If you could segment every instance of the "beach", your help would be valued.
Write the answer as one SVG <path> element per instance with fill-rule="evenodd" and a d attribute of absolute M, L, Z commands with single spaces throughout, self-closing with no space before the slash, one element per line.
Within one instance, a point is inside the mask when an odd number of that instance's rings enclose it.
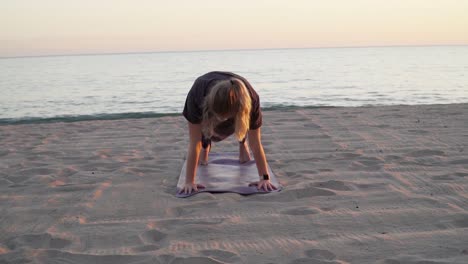
<path fill-rule="evenodd" d="M 11 125 L 0 126 L 0 263 L 308 263 L 468 263 L 468 104 L 433 105 L 299 108 L 263 112 L 262 140 L 269 164 L 284 188 L 281 192 L 246 196 L 233 193 L 201 193 L 185 199 L 175 197 L 176 186 L 188 145 L 187 122 L 182 115 L 151 118 Z M 237 152 L 237 141 L 233 137 L 213 145 L 212 152 Z"/>

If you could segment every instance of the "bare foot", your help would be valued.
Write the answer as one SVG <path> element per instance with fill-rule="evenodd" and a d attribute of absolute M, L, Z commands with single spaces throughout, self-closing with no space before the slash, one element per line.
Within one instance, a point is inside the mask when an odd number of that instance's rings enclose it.
<path fill-rule="evenodd" d="M 250 150 L 246 142 L 242 143 L 239 143 L 239 162 L 242 164 L 247 162 L 251 160 L 250 151 Z"/>
<path fill-rule="evenodd" d="M 200 165 L 208 165 L 208 160 L 209 154 L 211 147 L 211 145 L 209 145 L 205 150 L 203 147 L 200 155 Z"/>

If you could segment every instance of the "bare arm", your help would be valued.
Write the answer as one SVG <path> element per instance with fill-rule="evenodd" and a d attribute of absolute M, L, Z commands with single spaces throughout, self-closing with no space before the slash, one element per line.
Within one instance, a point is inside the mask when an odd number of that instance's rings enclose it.
<path fill-rule="evenodd" d="M 265 174 L 268 174 L 267 163 L 266 157 L 264 151 L 263 146 L 261 142 L 261 129 L 259 128 L 254 130 L 249 130 L 248 133 L 249 145 L 253 153 L 254 157 L 256 163 L 259 176 L 261 176 Z"/>
<path fill-rule="evenodd" d="M 277 188 L 268 180 L 264 180 L 262 176 L 265 174 L 268 174 L 268 167 L 263 147 L 261 141 L 261 131 L 259 127 L 258 129 L 254 130 L 249 130 L 248 135 L 249 141 L 249 145 L 253 153 L 256 162 L 258 173 L 261 178 L 258 182 L 252 183 L 249 185 L 256 185 L 258 190 L 262 189 L 265 191 L 276 190 Z"/>
<path fill-rule="evenodd" d="M 189 138 L 190 136 L 189 142 L 187 159 L 186 172 L 186 178 L 184 186 L 179 190 L 179 193 L 189 194 L 193 191 L 198 191 L 198 188 L 206 188 L 201 184 L 196 184 L 195 181 L 196 174 L 200 150 L 202 146 L 201 139 L 201 124 L 193 124 L 188 121 L 189 131 Z"/>

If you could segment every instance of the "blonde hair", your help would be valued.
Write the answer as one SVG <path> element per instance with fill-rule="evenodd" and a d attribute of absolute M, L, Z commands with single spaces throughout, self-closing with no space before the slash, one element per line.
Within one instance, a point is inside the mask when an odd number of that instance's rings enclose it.
<path fill-rule="evenodd" d="M 203 122 L 202 131 L 205 137 L 209 138 L 213 135 L 215 126 L 220 123 L 219 122 L 215 115 L 231 115 L 235 116 L 235 136 L 240 141 L 244 139 L 250 126 L 251 98 L 249 93 L 243 82 L 238 79 L 231 79 L 229 80 L 223 80 L 216 83 L 206 97 L 203 106 Z"/>

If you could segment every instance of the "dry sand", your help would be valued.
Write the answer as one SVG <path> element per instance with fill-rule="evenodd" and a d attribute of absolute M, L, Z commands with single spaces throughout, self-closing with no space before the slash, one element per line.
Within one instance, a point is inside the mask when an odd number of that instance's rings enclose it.
<path fill-rule="evenodd" d="M 300 109 L 264 112 L 263 141 L 270 165 L 285 188 L 283 192 L 261 195 L 243 196 L 231 193 L 218 194 L 202 193 L 186 199 L 175 198 L 175 186 L 186 154 L 187 140 L 186 120 L 181 116 L 148 119 L 0 126 L 0 263 L 305 263 L 468 263 L 468 104 L 444 105 Z M 236 141 L 231 139 L 214 145 L 213 151 L 236 151 Z"/>

